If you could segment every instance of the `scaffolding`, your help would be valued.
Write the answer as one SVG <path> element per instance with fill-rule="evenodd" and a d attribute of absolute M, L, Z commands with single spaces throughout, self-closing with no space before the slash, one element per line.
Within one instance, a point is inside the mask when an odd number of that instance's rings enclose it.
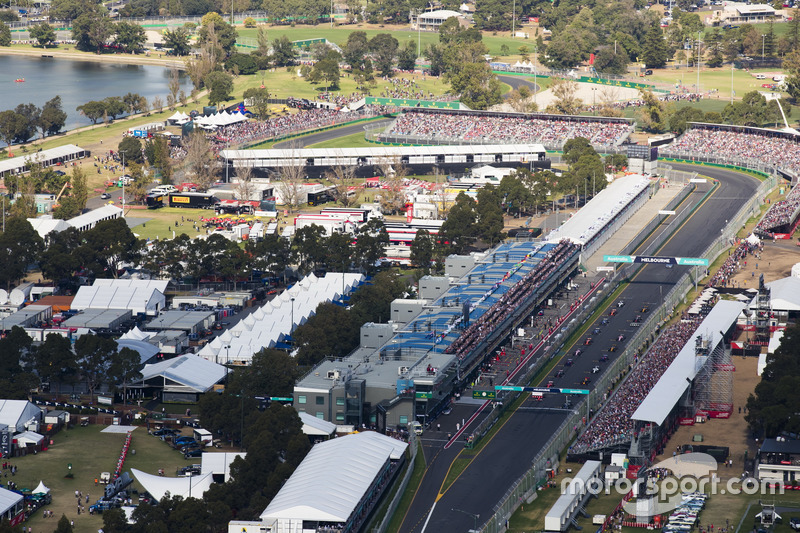
<path fill-rule="evenodd" d="M 767 288 L 764 282 L 763 272 L 759 278 L 759 287 L 756 299 L 756 339 L 755 344 L 767 346 L 770 338 L 770 319 L 772 314 L 771 305 L 771 289 Z"/>
<path fill-rule="evenodd" d="M 735 368 L 731 361 L 731 354 L 724 341 L 713 348 L 709 346 L 709 341 L 699 335 L 696 340 L 696 356 L 705 360 L 696 362 L 700 367 L 694 382 L 694 406 L 696 415 L 706 415 L 712 418 L 728 418 L 733 411 L 733 380 Z"/>

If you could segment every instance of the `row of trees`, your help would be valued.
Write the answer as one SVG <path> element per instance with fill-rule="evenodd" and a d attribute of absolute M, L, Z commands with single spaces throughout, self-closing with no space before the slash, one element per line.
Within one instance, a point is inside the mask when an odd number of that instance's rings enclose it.
<path fill-rule="evenodd" d="M 0 112 L 0 139 L 9 146 L 15 143 L 24 143 L 36 136 L 37 132 L 43 137 L 56 134 L 65 126 L 67 115 L 63 110 L 60 96 L 56 96 L 46 102 L 41 109 L 32 103 L 20 104 L 13 109 Z"/>
<path fill-rule="evenodd" d="M 0 384 L 6 398 L 27 399 L 31 390 L 47 384 L 56 389 L 62 384 L 72 385 L 83 381 L 92 395 L 103 384 L 109 385 L 111 390 L 124 392 L 128 385 L 141 377 L 139 353 L 129 348 L 118 349 L 117 341 L 92 334 L 83 335 L 75 342 L 74 349 L 70 340 L 62 335 L 50 333 L 41 344 L 34 344 L 31 338 L 22 328 L 15 326 L 0 342 L 0 350 L 5 355 L 0 362 Z"/>

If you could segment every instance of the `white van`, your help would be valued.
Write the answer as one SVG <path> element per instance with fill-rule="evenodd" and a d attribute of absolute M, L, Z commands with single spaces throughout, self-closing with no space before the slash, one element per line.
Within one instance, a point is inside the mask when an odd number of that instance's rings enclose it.
<path fill-rule="evenodd" d="M 423 428 L 422 424 L 418 421 L 414 421 L 411 425 L 413 430 L 416 435 L 421 436 L 423 433 Z"/>
<path fill-rule="evenodd" d="M 150 190 L 149 193 L 154 194 L 152 193 L 159 194 L 168 194 L 175 193 L 179 192 L 177 188 L 173 185 L 160 185 Z"/>

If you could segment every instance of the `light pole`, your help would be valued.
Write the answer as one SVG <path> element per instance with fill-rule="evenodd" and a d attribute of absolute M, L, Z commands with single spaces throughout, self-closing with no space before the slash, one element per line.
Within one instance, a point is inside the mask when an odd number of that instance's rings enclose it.
<path fill-rule="evenodd" d="M 122 156 L 122 179 L 121 177 L 122 183 L 122 218 L 126 217 L 125 216 L 125 184 L 126 180 L 125 167 L 125 158 L 126 150 L 120 150 L 119 152 Z"/>
<path fill-rule="evenodd" d="M 290 302 L 291 300 L 291 319 L 290 334 L 293 330 L 294 326 L 294 304 L 295 298 L 291 296 Z"/>
<path fill-rule="evenodd" d="M 702 32 L 698 31 L 697 50 L 697 79 L 696 90 L 699 95 L 700 92 L 700 59 L 701 37 L 701 33 Z"/>
<path fill-rule="evenodd" d="M 592 87 L 593 103 L 593 115 L 595 116 L 597 115 L 596 108 L 596 92 L 597 88 L 596 87 Z"/>
<path fill-rule="evenodd" d="M 226 364 L 230 363 L 229 353 L 230 345 L 226 345 L 225 347 L 226 351 Z"/>
<path fill-rule="evenodd" d="M 765 40 L 766 34 L 762 34 L 762 69 L 763 67 L 763 63 L 765 59 Z"/>
<path fill-rule="evenodd" d="M 471 513 L 460 509 L 452 508 L 451 507 L 451 511 L 459 512 L 467 515 L 473 517 L 474 521 L 474 526 L 473 530 L 478 532 L 477 525 L 477 521 L 480 516 L 479 514 Z"/>
<path fill-rule="evenodd" d="M 538 46 L 534 44 L 534 60 L 533 64 L 534 76 L 534 105 L 537 101 L 537 93 L 538 89 L 537 80 L 537 74 L 538 66 L 537 68 L 538 54 Z"/>
<path fill-rule="evenodd" d="M 512 40 L 515 36 L 515 14 L 516 0 L 513 0 L 512 6 Z"/>

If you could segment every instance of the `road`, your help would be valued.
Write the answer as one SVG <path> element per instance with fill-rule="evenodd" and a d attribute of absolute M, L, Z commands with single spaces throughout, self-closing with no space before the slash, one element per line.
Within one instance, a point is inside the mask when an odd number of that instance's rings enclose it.
<path fill-rule="evenodd" d="M 511 416 L 498 432 L 477 455 L 450 488 L 440 494 L 439 489 L 457 451 L 442 451 L 433 459 L 400 529 L 400 532 L 467 531 L 475 526 L 475 515 L 479 515 L 478 527 L 490 518 L 495 506 L 514 480 L 529 468 L 533 459 L 555 430 L 567 418 L 567 411 L 559 411 L 565 398 L 552 396 L 534 404 L 530 399 Z M 553 379 L 559 387 L 591 388 L 592 384 L 581 386 L 582 378 L 593 377 L 592 366 L 606 366 L 598 361 L 606 353 L 611 360 L 623 351 L 625 343 L 635 330 L 635 317 L 642 314 L 643 305 L 653 310 L 658 306 L 661 293 L 666 294 L 684 273 L 679 266 L 669 269 L 661 265 L 648 265 L 641 269 L 619 298 L 624 304 L 612 318 L 606 312 L 589 330 L 600 328 L 591 345 L 583 345 L 586 336 L 579 338 L 578 345 L 568 348 L 558 367 L 565 371 L 563 377 L 547 376 L 546 380 Z M 660 249 L 657 255 L 691 257 L 701 254 L 717 236 L 726 219 L 733 215 L 753 194 L 758 185 L 758 181 L 744 175 L 718 169 L 704 168 L 701 174 L 721 180 L 721 185 L 685 223 L 677 233 Z M 697 171 L 697 166 L 675 165 L 677 169 Z M 565 359 L 574 359 L 571 367 L 563 367 Z M 578 358 L 573 355 L 578 347 L 584 352 Z M 693 193 L 695 203 L 702 192 Z M 618 335 L 625 335 L 623 341 L 617 341 Z M 609 350 L 614 344 L 618 347 L 613 353 Z M 600 324 L 603 318 L 608 319 L 608 324 Z"/>
<path fill-rule="evenodd" d="M 320 132 L 279 142 L 274 144 L 274 148 L 278 149 L 299 148 L 303 148 L 315 144 L 345 136 L 357 133 L 364 133 L 365 123 L 361 123 Z M 382 119 L 367 123 L 376 127 L 388 125 L 393 119 Z"/>
<path fill-rule="evenodd" d="M 517 89 L 521 86 L 528 86 L 532 92 L 538 92 L 542 89 L 536 90 L 534 89 L 538 86 L 531 79 L 527 77 L 519 76 L 497 75 L 498 79 L 502 82 L 512 87 L 512 90 Z M 509 97 L 510 93 L 508 93 L 504 96 L 507 98 Z"/>

